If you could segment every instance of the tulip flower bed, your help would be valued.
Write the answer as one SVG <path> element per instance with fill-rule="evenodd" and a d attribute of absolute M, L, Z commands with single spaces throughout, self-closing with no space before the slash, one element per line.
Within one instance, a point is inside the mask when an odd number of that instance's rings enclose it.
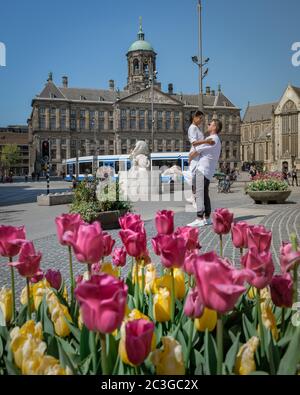
<path fill-rule="evenodd" d="M 114 248 L 115 242 L 109 234 L 103 232 L 99 223 L 86 224 L 78 214 L 64 214 L 56 219 L 58 242 L 69 251 L 69 293 L 59 271 L 50 270 L 43 274 L 41 268 L 42 254 L 35 251 L 33 243 L 27 240 L 24 227 L 0 226 L 0 255 L 7 258 L 11 276 L 11 285 L 0 290 L 0 374 L 78 375 L 95 374 L 203 375 L 298 374 L 300 359 L 300 336 L 299 315 L 291 308 L 297 300 L 298 268 L 300 260 L 300 249 L 295 235 L 291 235 L 291 242 L 283 244 L 280 251 L 281 274 L 274 275 L 274 266 L 270 250 L 272 234 L 262 226 L 251 226 L 244 222 L 235 222 L 232 214 L 227 209 L 217 209 L 213 215 L 213 229 L 219 235 L 220 245 L 215 252 L 201 253 L 198 229 L 183 227 L 174 229 L 173 211 L 157 212 L 155 219 L 157 234 L 152 240 L 152 246 L 157 258 L 156 262 L 151 261 L 147 247 L 147 237 L 143 221 L 138 215 L 128 214 L 120 219 L 122 248 Z M 235 268 L 231 262 L 223 257 L 223 235 L 231 232 L 233 245 L 240 251 L 241 269 Z M 16 312 L 15 275 L 24 277 L 24 289 L 20 296 L 21 308 Z M 82 274 L 75 279 L 73 273 L 73 257 L 83 264 Z"/>

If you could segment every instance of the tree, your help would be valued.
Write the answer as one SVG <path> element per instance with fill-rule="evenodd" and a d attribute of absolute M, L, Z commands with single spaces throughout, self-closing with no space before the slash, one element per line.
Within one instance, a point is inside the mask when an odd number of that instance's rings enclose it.
<path fill-rule="evenodd" d="M 1 151 L 0 160 L 1 166 L 4 171 L 8 170 L 9 173 L 11 167 L 15 164 L 20 161 L 21 157 L 20 148 L 15 144 L 8 144 L 4 146 L 3 146 Z"/>

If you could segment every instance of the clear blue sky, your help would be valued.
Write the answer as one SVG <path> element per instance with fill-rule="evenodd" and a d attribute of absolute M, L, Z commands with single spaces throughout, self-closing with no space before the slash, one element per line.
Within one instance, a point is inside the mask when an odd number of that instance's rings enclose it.
<path fill-rule="evenodd" d="M 53 71 L 55 83 L 61 84 L 61 75 L 69 75 L 69 85 L 75 87 L 106 88 L 110 79 L 115 79 L 117 87 L 121 89 L 125 86 L 127 73 L 126 52 L 131 42 L 135 40 L 138 29 L 138 16 L 142 16 L 146 37 L 152 44 L 158 54 L 158 76 L 165 90 L 169 82 L 173 82 L 176 92 L 197 93 L 197 71 L 190 56 L 197 53 L 197 27 L 196 0 L 55 0 L 11 0 L 2 2 L 0 9 L 0 41 L 5 43 L 7 50 L 7 67 L 0 67 L 0 125 L 25 123 L 31 111 L 31 100 L 43 87 L 49 71 Z M 224 93 L 237 105 L 244 109 L 248 102 L 257 103 L 277 101 L 288 83 L 300 86 L 300 67 L 296 68 L 291 65 L 291 44 L 300 40 L 300 0 L 203 0 L 204 12 L 203 19 L 204 53 L 211 58 L 210 73 L 204 84 L 215 88 L 221 82 Z"/>

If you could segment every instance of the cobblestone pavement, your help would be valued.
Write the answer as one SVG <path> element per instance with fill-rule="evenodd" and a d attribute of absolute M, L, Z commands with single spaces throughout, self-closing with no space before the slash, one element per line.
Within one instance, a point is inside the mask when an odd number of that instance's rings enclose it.
<path fill-rule="evenodd" d="M 280 205 L 256 206 L 239 189 L 236 194 L 228 195 L 214 195 L 215 200 L 214 205 L 220 207 L 229 207 L 234 212 L 236 220 L 246 220 L 252 223 L 262 223 L 273 232 L 272 250 L 274 261 L 278 270 L 279 259 L 278 258 L 281 241 L 288 240 L 291 233 L 295 232 L 300 240 L 300 192 L 295 192 L 289 204 Z M 58 243 L 56 235 L 51 230 L 52 234 L 45 236 L 35 237 L 34 242 L 37 250 L 40 250 L 43 254 L 41 268 L 46 271 L 49 268 L 55 268 L 61 270 L 64 278 L 68 280 L 68 258 L 67 249 L 63 247 Z M 153 217 L 156 210 L 161 209 L 159 202 L 157 205 L 148 210 L 145 204 L 136 207 L 138 212 L 149 212 L 146 216 L 145 225 L 148 237 L 149 248 L 154 263 L 159 263 L 159 258 L 153 254 L 151 244 L 151 239 L 156 233 L 154 225 Z M 200 241 L 203 252 L 214 250 L 219 251 L 219 237 L 213 233 L 211 225 L 200 230 Z M 175 226 L 183 226 L 194 220 L 195 213 L 184 211 L 184 205 L 178 205 L 174 204 L 175 212 Z M 240 255 L 239 251 L 232 247 L 230 235 L 224 236 L 224 255 L 232 261 L 237 267 L 239 264 L 239 259 Z M 0 287 L 10 284 L 10 280 L 9 271 L 5 259 L 0 258 Z M 86 270 L 86 266 L 76 262 L 74 258 L 74 272 L 76 275 Z M 17 294 L 25 285 L 25 280 L 16 275 Z M 116 245 L 120 246 L 121 242 L 118 236 L 119 230 L 109 231 L 116 240 Z M 173 208 L 173 203 L 167 202 L 163 208 Z M 53 221 L 58 212 L 54 211 L 55 215 L 50 219 Z M 0 217 L 0 223 L 7 223 L 6 221 L 2 221 Z M 5 214 L 5 210 L 1 212 Z"/>

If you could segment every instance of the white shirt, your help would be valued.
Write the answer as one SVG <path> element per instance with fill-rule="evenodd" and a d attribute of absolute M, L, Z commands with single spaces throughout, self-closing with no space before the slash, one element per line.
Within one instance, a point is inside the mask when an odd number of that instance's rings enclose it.
<path fill-rule="evenodd" d="M 221 152 L 221 142 L 219 136 L 216 134 L 211 135 L 206 139 L 212 139 L 216 143 L 213 145 L 202 145 L 195 148 L 200 155 L 197 167 L 197 170 L 201 171 L 204 176 L 209 180 L 212 180 L 217 167 Z"/>
<path fill-rule="evenodd" d="M 201 140 L 204 140 L 204 135 L 201 130 L 200 128 L 193 124 L 192 123 L 188 130 L 188 138 L 191 144 L 191 148 L 190 152 L 193 152 L 195 149 L 192 145 L 193 142 Z M 192 173 L 196 171 L 197 165 L 200 157 L 198 155 L 197 157 L 193 159 L 190 163 L 190 164 L 189 168 Z"/>

